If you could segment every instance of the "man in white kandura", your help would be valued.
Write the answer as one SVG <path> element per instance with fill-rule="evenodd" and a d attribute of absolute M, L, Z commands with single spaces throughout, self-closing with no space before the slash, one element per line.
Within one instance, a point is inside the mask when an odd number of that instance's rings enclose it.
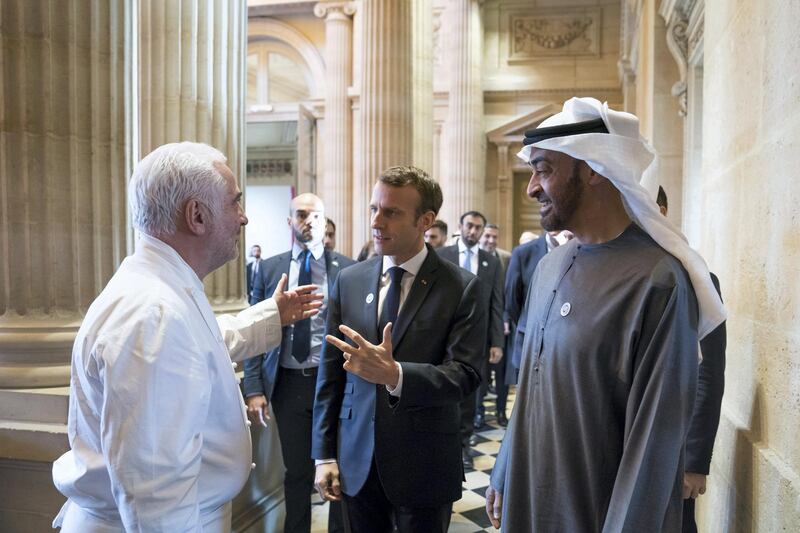
<path fill-rule="evenodd" d="M 240 491 L 251 471 L 251 444 L 246 413 L 235 374 L 236 362 L 281 344 L 281 326 L 316 314 L 320 303 L 311 285 L 284 293 L 285 277 L 271 298 L 236 315 L 215 316 L 204 293 L 203 278 L 237 256 L 241 227 L 248 223 L 240 202 L 242 194 L 223 154 L 207 145 L 186 142 L 159 147 L 140 162 L 128 184 L 133 223 L 140 233 L 134 254 L 126 259 L 87 312 L 73 347 L 68 432 L 71 450 L 56 461 L 53 468 L 54 485 L 69 498 L 53 524 L 65 533 L 99 533 L 129 531 L 202 532 L 228 532 L 231 526 L 231 499 Z"/>

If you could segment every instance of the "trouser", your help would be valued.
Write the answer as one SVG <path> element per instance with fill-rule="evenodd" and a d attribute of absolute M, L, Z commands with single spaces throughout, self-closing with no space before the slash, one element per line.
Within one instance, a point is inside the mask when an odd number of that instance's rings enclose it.
<path fill-rule="evenodd" d="M 695 498 L 688 498 L 683 500 L 683 518 L 682 533 L 697 533 L 697 528 L 695 520 Z"/>
<path fill-rule="evenodd" d="M 474 431 L 474 419 L 476 412 L 476 404 L 478 397 L 478 392 L 477 390 L 472 393 L 463 399 L 459 405 L 460 411 L 460 435 L 463 449 L 469 449 L 469 440 Z"/>
<path fill-rule="evenodd" d="M 286 509 L 284 528 L 285 533 L 309 533 L 311 526 L 311 508 L 310 497 L 313 490 L 315 469 L 311 453 L 313 410 L 317 370 L 316 368 L 301 370 L 280 368 L 271 402 L 278 429 L 285 467 L 284 486 Z M 344 531 L 341 503 L 332 501 L 329 510 L 329 529 L 331 533 Z"/>
<path fill-rule="evenodd" d="M 509 387 L 506 383 L 506 361 L 502 358 L 499 363 L 491 364 L 490 367 L 494 372 L 495 379 L 496 401 L 496 412 L 498 415 L 502 414 L 506 414 L 507 399 L 509 390 Z"/>
<path fill-rule="evenodd" d="M 344 495 L 346 512 L 347 512 L 350 526 L 353 533 L 391 533 L 395 530 L 399 533 L 446 533 L 449 526 L 452 509 L 452 503 L 439 506 L 422 508 L 395 506 L 388 500 L 380 480 L 374 460 L 364 485 L 355 496 Z"/>

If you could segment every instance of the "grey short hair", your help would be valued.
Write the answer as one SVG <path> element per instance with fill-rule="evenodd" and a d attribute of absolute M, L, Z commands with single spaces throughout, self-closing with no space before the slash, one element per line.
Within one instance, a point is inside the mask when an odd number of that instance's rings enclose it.
<path fill-rule="evenodd" d="M 142 232 L 151 235 L 173 235 L 176 230 L 176 219 L 189 199 L 196 199 L 206 205 L 215 216 L 219 213 L 226 180 L 214 166 L 214 162 L 225 163 L 228 159 L 218 150 L 205 144 L 190 142 L 168 144 L 158 147 L 138 163 L 129 182 L 129 199 L 133 225 Z"/>

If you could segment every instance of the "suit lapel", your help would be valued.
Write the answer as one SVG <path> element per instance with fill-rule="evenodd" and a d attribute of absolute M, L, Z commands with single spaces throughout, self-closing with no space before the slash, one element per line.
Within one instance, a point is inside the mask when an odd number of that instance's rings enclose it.
<path fill-rule="evenodd" d="M 489 265 L 490 265 L 488 260 L 489 254 L 483 250 L 479 248 L 478 254 L 477 277 L 484 281 L 488 279 L 489 271 Z"/>
<path fill-rule="evenodd" d="M 392 342 L 394 350 L 399 345 L 403 337 L 436 280 L 435 272 L 438 268 L 440 259 L 431 248 L 418 273 L 414 280 L 408 295 L 400 310 L 397 321 L 393 328 L 392 335 Z"/>
<path fill-rule="evenodd" d="M 330 251 L 326 250 L 324 253 L 326 264 L 326 269 L 327 275 L 329 280 L 335 280 L 341 268 L 337 257 Z"/>

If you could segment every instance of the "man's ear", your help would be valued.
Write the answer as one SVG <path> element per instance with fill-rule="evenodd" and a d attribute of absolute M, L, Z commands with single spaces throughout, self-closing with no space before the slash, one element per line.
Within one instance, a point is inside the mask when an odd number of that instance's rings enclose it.
<path fill-rule="evenodd" d="M 436 216 L 432 211 L 428 211 L 420 216 L 420 220 L 422 227 L 423 233 L 432 227 L 434 222 L 435 222 Z"/>
<path fill-rule="evenodd" d="M 203 235 L 207 233 L 209 228 L 208 226 L 210 214 L 205 205 L 195 199 L 191 199 L 186 202 L 183 212 L 183 219 L 189 232 L 196 235 Z"/>

